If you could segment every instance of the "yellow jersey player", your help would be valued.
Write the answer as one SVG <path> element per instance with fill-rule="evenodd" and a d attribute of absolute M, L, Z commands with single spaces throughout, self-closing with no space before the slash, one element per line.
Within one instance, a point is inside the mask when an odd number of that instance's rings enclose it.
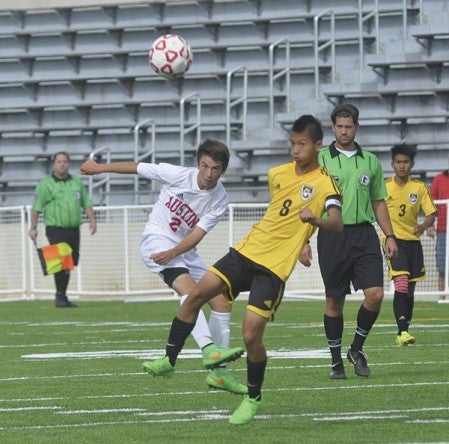
<path fill-rule="evenodd" d="M 387 260 L 389 271 L 389 278 L 393 280 L 394 286 L 393 309 L 398 329 L 396 343 L 400 346 L 406 346 L 415 342 L 415 338 L 409 334 L 408 330 L 412 317 L 414 301 L 414 293 L 417 282 L 425 278 L 425 270 L 422 246 L 420 240 L 421 235 L 434 223 L 437 210 L 426 184 L 420 180 L 410 177 L 416 153 L 416 146 L 402 144 L 393 146 L 391 150 L 392 159 L 391 163 L 395 176 L 386 180 L 387 196 L 386 201 L 394 232 L 397 239 L 398 249 L 398 256 Z M 418 216 L 421 210 L 426 217 L 422 223 L 418 224 Z"/>
<path fill-rule="evenodd" d="M 244 424 L 250 422 L 262 406 L 261 392 L 267 361 L 267 356 L 263 340 L 265 325 L 272 318 L 282 299 L 286 281 L 298 260 L 299 254 L 317 227 L 337 232 L 343 229 L 341 213 L 341 195 L 332 177 L 318 164 L 318 153 L 322 144 L 323 132 L 320 124 L 312 115 L 303 115 L 294 122 L 291 133 L 290 144 L 293 161 L 273 168 L 269 171 L 268 178 L 271 200 L 264 216 L 236 246 L 211 267 L 189 294 L 173 321 L 167 343 L 165 356 L 143 364 L 145 370 L 154 376 L 167 376 L 172 375 L 177 357 L 193 327 L 200 309 L 208 300 L 221 293 L 231 302 L 243 291 L 249 291 L 249 298 L 243 321 L 243 338 L 247 353 L 247 375 L 248 393 L 229 419 L 232 424 Z M 222 360 L 233 360 L 240 356 L 224 356 Z M 328 217 L 322 218 L 326 212 Z"/>

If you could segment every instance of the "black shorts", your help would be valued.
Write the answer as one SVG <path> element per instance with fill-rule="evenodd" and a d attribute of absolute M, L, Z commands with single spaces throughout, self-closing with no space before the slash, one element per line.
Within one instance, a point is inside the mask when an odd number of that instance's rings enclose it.
<path fill-rule="evenodd" d="M 373 225 L 368 223 L 357 225 L 345 225 L 342 234 L 335 234 L 322 229 L 318 231 L 317 246 L 319 265 L 325 288 L 326 297 L 340 298 L 351 292 L 350 287 L 351 281 L 355 290 L 376 287 L 383 287 L 383 258 L 381 250 L 379 237 Z"/>
<path fill-rule="evenodd" d="M 48 240 L 50 244 L 54 244 L 62 242 L 66 242 L 71 246 L 72 250 L 72 257 L 75 265 L 78 265 L 79 258 L 80 236 L 80 228 L 78 227 L 65 228 L 53 226 L 46 226 L 46 235 Z"/>
<path fill-rule="evenodd" d="M 389 278 L 392 279 L 397 276 L 403 275 L 407 275 L 409 281 L 419 281 L 425 279 L 425 270 L 422 246 L 421 241 L 408 241 L 399 239 L 397 240 L 398 252 L 398 256 L 387 261 L 389 269 Z"/>
<path fill-rule="evenodd" d="M 250 260 L 238 252 L 232 247 L 229 252 L 212 266 L 210 270 L 219 276 L 228 286 L 228 292 L 225 296 L 229 301 L 233 301 L 241 291 L 250 291 L 247 308 L 257 313 L 261 316 L 268 319 L 273 319 L 274 314 L 281 302 L 285 287 L 285 283 L 276 275 L 266 268 Z"/>

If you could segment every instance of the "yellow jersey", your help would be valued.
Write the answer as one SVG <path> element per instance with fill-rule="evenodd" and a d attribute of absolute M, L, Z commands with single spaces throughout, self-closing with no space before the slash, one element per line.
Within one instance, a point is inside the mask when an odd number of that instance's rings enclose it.
<path fill-rule="evenodd" d="M 340 207 L 341 195 L 335 182 L 325 168 L 320 167 L 304 175 L 298 176 L 295 170 L 296 163 L 292 161 L 275 167 L 269 170 L 268 181 L 271 200 L 263 217 L 235 247 L 237 251 L 254 262 L 265 267 L 275 274 L 283 281 L 287 280 L 295 266 L 301 251 L 316 229 L 312 224 L 302 222 L 299 216 L 299 210 L 308 207 L 317 217 L 321 217 L 331 205 L 336 205 Z"/>
<path fill-rule="evenodd" d="M 407 182 L 401 187 L 395 182 L 394 178 L 390 178 L 385 181 L 388 195 L 385 200 L 387 205 L 394 233 L 398 239 L 415 241 L 421 238 L 412 232 L 418 223 L 418 216 L 421 209 L 426 216 L 438 211 L 433 201 L 428 188 L 426 184 L 420 180 L 409 177 Z"/>

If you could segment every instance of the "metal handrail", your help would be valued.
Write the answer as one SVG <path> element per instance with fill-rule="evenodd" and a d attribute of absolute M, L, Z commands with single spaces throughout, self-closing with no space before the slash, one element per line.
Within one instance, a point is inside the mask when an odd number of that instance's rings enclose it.
<path fill-rule="evenodd" d="M 364 67 L 364 52 L 363 29 L 363 23 L 369 20 L 374 17 L 374 21 L 375 49 L 377 55 L 380 51 L 379 34 L 379 15 L 378 0 L 375 0 L 374 10 L 370 12 L 363 16 L 363 0 L 358 0 L 359 34 L 359 60 L 360 74 Z"/>
<path fill-rule="evenodd" d="M 273 43 L 269 47 L 269 114 L 270 128 L 273 128 L 274 124 L 274 81 L 285 75 L 286 106 L 286 112 L 290 112 L 290 43 L 287 38 L 283 38 Z M 275 74 L 274 69 L 275 59 L 274 61 L 275 49 L 285 42 L 285 47 L 286 67 Z"/>
<path fill-rule="evenodd" d="M 335 17 L 333 10 L 326 10 L 314 16 L 314 61 L 315 92 L 315 98 L 318 99 L 319 95 L 319 52 L 331 46 L 331 77 L 333 82 L 335 79 Z M 327 41 L 320 45 L 319 44 L 319 20 L 326 16 L 330 16 L 331 20 L 331 38 Z"/>
<path fill-rule="evenodd" d="M 197 92 L 193 92 L 184 97 L 180 101 L 180 165 L 184 167 L 185 161 L 185 135 L 191 132 L 196 130 L 196 146 L 200 145 L 201 135 L 201 126 L 202 122 L 201 109 L 201 95 Z M 196 98 L 196 122 L 186 127 L 186 103 L 193 102 Z"/>
<path fill-rule="evenodd" d="M 109 206 L 110 184 L 110 173 L 105 173 L 104 177 L 98 181 L 94 182 L 94 176 L 89 176 L 89 194 L 92 199 L 93 195 L 94 189 L 98 188 L 103 185 L 105 186 L 105 204 Z M 107 146 L 103 146 L 96 149 L 89 154 L 89 158 L 92 159 L 97 155 L 104 152 L 106 153 L 106 160 L 109 164 L 111 160 L 111 150 Z"/>
<path fill-rule="evenodd" d="M 156 159 L 156 127 L 155 123 L 153 119 L 147 119 L 135 125 L 133 129 L 134 137 L 134 161 L 139 162 L 144 159 L 150 157 L 151 159 L 151 163 L 155 163 Z M 139 153 L 140 129 L 144 126 L 151 127 L 151 132 L 150 149 L 143 153 Z M 134 175 L 134 204 L 138 205 L 139 201 L 139 179 L 138 175 Z M 155 187 L 155 182 L 151 180 L 151 191 L 154 191 Z"/>
<path fill-rule="evenodd" d="M 229 71 L 226 76 L 226 143 L 229 149 L 231 148 L 231 109 L 237 105 L 242 104 L 242 140 L 246 140 L 247 132 L 247 113 L 248 91 L 248 69 L 244 66 L 240 66 Z M 240 71 L 243 71 L 243 89 L 242 94 L 239 98 L 232 100 L 232 80 L 235 74 Z"/>

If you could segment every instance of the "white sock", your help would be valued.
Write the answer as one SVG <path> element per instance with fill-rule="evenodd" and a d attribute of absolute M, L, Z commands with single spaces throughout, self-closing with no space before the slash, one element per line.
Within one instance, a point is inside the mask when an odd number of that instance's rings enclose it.
<path fill-rule="evenodd" d="M 213 342 L 211 333 L 205 316 L 203 310 L 200 310 L 195 326 L 191 333 L 193 337 L 200 349 Z M 185 295 L 180 298 L 180 306 L 184 302 L 188 295 Z"/>
<path fill-rule="evenodd" d="M 211 310 L 209 321 L 209 328 L 213 339 L 215 344 L 221 347 L 229 348 L 230 338 L 230 323 L 231 313 L 225 313 L 213 311 Z"/>

